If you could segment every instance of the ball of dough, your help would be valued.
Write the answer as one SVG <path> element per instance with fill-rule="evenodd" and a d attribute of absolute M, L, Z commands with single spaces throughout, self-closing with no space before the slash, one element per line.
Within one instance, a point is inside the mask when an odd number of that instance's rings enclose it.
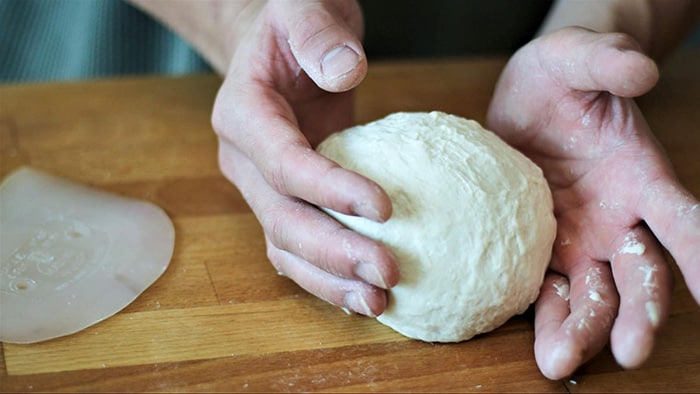
<path fill-rule="evenodd" d="M 387 245 L 398 259 L 401 273 L 399 284 L 390 290 L 387 309 L 377 319 L 405 336 L 431 342 L 453 342 L 465 340 L 498 327 L 515 314 L 523 313 L 536 298 L 549 262 L 556 230 L 551 193 L 540 168 L 530 160 L 474 121 L 438 112 L 425 113 L 396 113 L 374 122 L 331 135 L 316 150 L 346 168 L 360 173 L 380 184 L 392 199 L 393 215 L 385 224 L 326 210 L 335 218 L 349 228 Z"/>

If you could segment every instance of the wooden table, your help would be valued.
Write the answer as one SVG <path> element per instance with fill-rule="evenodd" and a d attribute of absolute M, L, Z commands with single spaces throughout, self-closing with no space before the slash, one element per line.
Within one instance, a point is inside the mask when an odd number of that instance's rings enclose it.
<path fill-rule="evenodd" d="M 211 75 L 180 78 L 121 79 L 64 84 L 0 86 L 0 177 L 25 164 L 117 193 L 149 200 L 164 208 L 175 223 L 177 241 L 171 265 L 164 275 L 136 301 L 112 318 L 71 336 L 32 345 L 3 344 L 0 353 L 0 391 L 500 391 L 574 392 L 583 391 L 700 391 L 700 311 L 679 276 L 674 294 L 672 315 L 651 360 L 640 370 L 624 371 L 618 367 L 607 349 L 567 380 L 549 381 L 540 374 L 534 360 L 532 315 L 518 316 L 493 332 L 460 344 L 438 345 L 408 340 L 368 317 L 351 316 L 305 293 L 288 279 L 278 276 L 266 259 L 260 227 L 235 188 L 224 179 L 217 168 L 217 143 L 208 120 L 219 80 Z M 365 122 L 395 111 L 438 109 L 483 121 L 491 91 L 505 59 L 499 58 L 372 64 L 366 81 L 358 90 L 357 122 Z M 695 194 L 700 196 L 700 52 L 684 52 L 669 60 L 658 88 L 639 101 L 676 166 L 681 179 Z"/>

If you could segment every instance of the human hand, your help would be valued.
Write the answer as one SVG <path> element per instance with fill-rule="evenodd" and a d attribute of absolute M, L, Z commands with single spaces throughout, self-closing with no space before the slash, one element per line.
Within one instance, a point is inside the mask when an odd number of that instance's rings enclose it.
<path fill-rule="evenodd" d="M 552 191 L 558 227 L 551 264 L 536 305 L 535 328 L 535 352 L 538 365 L 545 376 L 555 379 L 567 376 L 602 349 L 609 337 L 612 351 L 618 363 L 627 368 L 637 367 L 647 359 L 652 350 L 656 334 L 668 317 L 673 275 L 664 258 L 662 245 L 672 254 L 696 300 L 700 302 L 700 211 L 697 199 L 679 183 L 668 160 L 632 99 L 649 91 L 658 80 L 658 71 L 653 61 L 641 53 L 637 44 L 627 36 L 616 34 L 601 34 L 578 28 L 566 28 L 534 40 L 516 53 L 508 63 L 497 86 L 487 117 L 487 126 L 531 158 L 542 168 Z"/>
<path fill-rule="evenodd" d="M 288 276 L 308 291 L 333 304 L 370 316 L 380 315 L 386 305 L 386 289 L 397 283 L 399 272 L 394 258 L 386 247 L 345 228 L 320 210 L 317 206 L 382 222 L 391 216 L 391 202 L 385 192 L 375 183 L 338 165 L 316 153 L 312 148 L 332 132 L 348 127 L 352 121 L 352 90 L 364 77 L 368 65 L 359 39 L 363 28 L 359 6 L 352 0 L 329 2 L 307 0 L 303 2 L 270 1 L 263 7 L 236 49 L 224 82 L 217 96 L 211 121 L 219 138 L 219 164 L 224 175 L 238 187 L 263 227 L 269 259 L 279 272 Z"/>

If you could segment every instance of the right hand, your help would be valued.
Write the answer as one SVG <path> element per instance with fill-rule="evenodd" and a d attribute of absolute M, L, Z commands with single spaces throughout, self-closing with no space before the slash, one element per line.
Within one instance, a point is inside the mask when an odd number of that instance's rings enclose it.
<path fill-rule="evenodd" d="M 358 4 L 352 0 L 328 2 L 306 0 L 302 2 L 270 1 L 262 8 L 235 50 L 227 74 L 216 99 L 211 120 L 219 139 L 219 164 L 223 174 L 237 186 L 261 224 L 265 235 L 268 257 L 277 270 L 311 293 L 331 303 L 368 316 L 380 315 L 386 307 L 386 290 L 396 284 L 399 276 L 396 260 L 386 247 L 344 227 L 318 208 L 325 207 L 338 212 L 359 216 L 382 222 L 391 216 L 391 200 L 375 182 L 348 170 L 316 153 L 313 148 L 326 137 L 351 125 L 353 99 L 351 90 L 365 77 L 367 62 L 360 40 L 363 28 L 362 16 Z"/>

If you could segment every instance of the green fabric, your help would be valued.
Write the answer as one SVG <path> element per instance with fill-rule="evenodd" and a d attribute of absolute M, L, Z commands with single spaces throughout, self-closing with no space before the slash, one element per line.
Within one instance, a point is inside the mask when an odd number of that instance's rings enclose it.
<path fill-rule="evenodd" d="M 142 12 L 121 0 L 0 0 L 0 81 L 11 82 L 34 80 L 65 80 L 102 77 L 127 74 L 179 74 L 207 70 L 207 65 L 184 41 Z"/>

